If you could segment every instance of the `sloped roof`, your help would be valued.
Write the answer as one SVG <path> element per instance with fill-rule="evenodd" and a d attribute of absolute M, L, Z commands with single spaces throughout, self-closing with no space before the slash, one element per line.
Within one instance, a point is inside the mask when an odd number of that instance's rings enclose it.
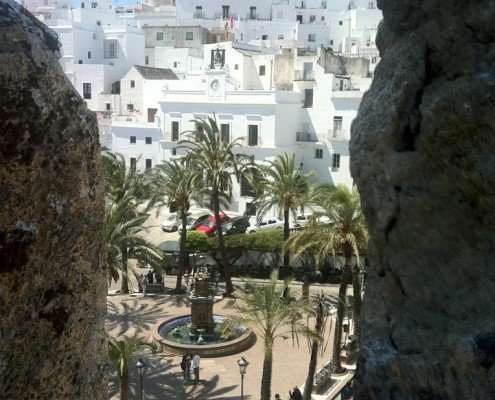
<path fill-rule="evenodd" d="M 179 79 L 176 75 L 171 69 L 157 68 L 134 65 L 136 69 L 142 77 L 148 80 L 177 80 Z"/>

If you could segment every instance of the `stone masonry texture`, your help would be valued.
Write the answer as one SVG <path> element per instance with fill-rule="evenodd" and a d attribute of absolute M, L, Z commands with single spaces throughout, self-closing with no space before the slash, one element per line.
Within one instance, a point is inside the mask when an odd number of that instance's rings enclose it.
<path fill-rule="evenodd" d="M 103 222 L 104 214 L 103 190 L 96 119 L 64 76 L 58 61 L 59 44 L 55 35 L 12 0 L 1 0 L 0 5 L 0 313 L 0 399 L 105 399 L 107 390 L 105 375 L 107 352 L 104 330 L 106 284 L 104 268 Z"/>
<path fill-rule="evenodd" d="M 491 0 L 442 1 L 438 0 L 378 0 L 384 18 L 379 28 L 377 43 L 382 59 L 376 70 L 372 87 L 365 95 L 352 129 L 351 152 L 351 171 L 360 192 L 371 234 L 370 257 L 363 320 L 363 340 L 355 386 L 356 399 L 495 399 L 495 52 L 495 2 Z"/>

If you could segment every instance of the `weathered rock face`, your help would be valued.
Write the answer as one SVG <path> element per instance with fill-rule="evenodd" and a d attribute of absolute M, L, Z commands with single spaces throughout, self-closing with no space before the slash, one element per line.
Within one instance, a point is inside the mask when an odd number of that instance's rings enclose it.
<path fill-rule="evenodd" d="M 104 332 L 106 282 L 103 266 L 103 190 L 100 166 L 96 119 L 64 76 L 57 59 L 58 41 L 52 33 L 12 0 L 2 0 L 0 6 L 0 305 L 0 397 L 14 399 L 106 399 L 105 367 L 107 362 Z"/>
<path fill-rule="evenodd" d="M 352 128 L 351 161 L 352 174 L 358 186 L 371 232 L 371 264 L 365 300 L 363 331 L 364 338 L 356 382 L 357 399 L 486 399 L 495 397 L 495 194 L 495 21 L 495 1 L 383 0 L 378 2 L 385 16 L 379 30 L 379 48 L 383 58 L 376 71 L 372 88 L 365 96 Z"/>

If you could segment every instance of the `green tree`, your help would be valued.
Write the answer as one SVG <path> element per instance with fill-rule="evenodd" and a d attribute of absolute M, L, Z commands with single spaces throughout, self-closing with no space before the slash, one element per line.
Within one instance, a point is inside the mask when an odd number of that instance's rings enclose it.
<path fill-rule="evenodd" d="M 203 197 L 209 201 L 214 213 L 219 244 L 221 267 L 224 273 L 226 284 L 226 294 L 229 295 L 234 291 L 231 279 L 231 269 L 227 259 L 225 248 L 220 215 L 220 207 L 228 208 L 232 197 L 232 176 L 239 180 L 240 172 L 251 162 L 248 156 L 234 153 L 235 149 L 241 146 L 241 137 L 231 142 L 223 140 L 218 128 L 216 119 L 209 117 L 205 119 L 196 119 L 192 121 L 196 124 L 196 130 L 187 133 L 187 138 L 178 143 L 181 147 L 189 150 L 185 157 L 191 167 L 196 173 L 196 185 L 203 188 Z"/>
<path fill-rule="evenodd" d="M 120 214 L 124 221 L 134 219 L 139 215 L 138 207 L 144 204 L 149 196 L 148 187 L 149 181 L 144 174 L 139 173 L 135 168 L 127 168 L 123 155 L 106 152 L 102 155 L 103 172 L 105 181 L 105 192 L 108 205 L 121 203 L 125 203 L 126 213 Z M 125 246 L 125 242 L 122 242 L 123 247 L 121 248 L 122 270 L 121 293 L 129 293 L 129 286 L 127 269 L 129 256 L 129 248 Z M 148 204 L 142 212 L 146 212 L 151 205 L 148 201 Z"/>
<path fill-rule="evenodd" d="M 180 232 L 179 249 L 179 265 L 175 291 L 178 293 L 182 291 L 182 278 L 184 266 L 186 258 L 186 250 L 185 246 L 187 233 L 186 228 L 189 210 L 193 202 L 201 202 L 200 191 L 196 184 L 195 173 L 187 161 L 183 160 L 180 164 L 175 161 L 170 161 L 159 164 L 153 170 L 151 176 L 153 199 L 153 203 L 159 206 L 166 204 L 174 204 L 177 208 L 177 212 L 180 219 L 182 228 Z"/>
<path fill-rule="evenodd" d="M 329 219 L 328 224 L 320 225 L 315 221 L 311 222 L 307 227 L 296 234 L 290 240 L 290 250 L 294 252 L 294 257 L 309 253 L 313 254 L 317 265 L 321 265 L 330 253 L 335 257 L 337 253 L 343 255 L 344 262 L 339 290 L 337 310 L 336 331 L 334 339 L 332 362 L 332 368 L 335 373 L 343 370 L 340 361 L 340 347 L 342 336 L 342 331 L 346 302 L 347 285 L 353 282 L 354 306 L 354 335 L 359 344 L 361 331 L 359 318 L 361 307 L 361 290 L 359 278 L 359 261 L 360 251 L 366 248 L 368 236 L 364 218 L 360 205 L 359 195 L 355 187 L 351 190 L 343 185 L 334 186 L 328 185 L 319 185 L 314 192 L 314 198 L 317 204 L 321 205 L 324 211 L 320 213 L 315 213 L 316 217 L 324 215 Z M 352 267 L 353 256 L 356 260 Z"/>
<path fill-rule="evenodd" d="M 108 336 L 108 349 L 110 361 L 117 367 L 117 373 L 120 385 L 120 400 L 129 400 L 129 390 L 130 384 L 129 369 L 131 365 L 135 354 L 143 350 L 148 349 L 154 352 L 155 348 L 153 343 L 148 342 L 141 334 L 141 330 L 137 329 L 131 337 L 125 337 L 119 340 L 115 338 Z"/>
<path fill-rule="evenodd" d="M 133 211 L 130 198 L 122 197 L 119 202 L 110 204 L 107 208 L 105 217 L 106 241 L 107 254 L 106 257 L 106 264 L 108 279 L 117 281 L 120 273 L 123 277 L 127 277 L 128 272 L 131 268 L 129 261 L 130 258 L 145 262 L 158 269 L 161 263 L 163 255 L 160 249 L 142 236 L 144 230 L 143 223 L 149 217 L 146 215 L 136 215 Z"/>
<path fill-rule="evenodd" d="M 289 155 L 286 153 L 279 155 L 267 165 L 260 168 L 262 173 L 263 179 L 259 180 L 257 189 L 262 195 L 258 212 L 259 218 L 274 206 L 278 207 L 283 215 L 284 223 L 284 241 L 288 240 L 290 233 L 290 215 L 295 215 L 299 207 L 303 206 L 309 202 L 310 180 L 312 173 L 302 174 L 300 168 L 300 162 L 297 161 L 294 154 Z M 289 267 L 290 256 L 289 251 L 284 251 L 284 268 Z"/>
<path fill-rule="evenodd" d="M 310 297 L 310 303 L 316 314 L 314 331 L 319 335 L 320 340 L 314 340 L 310 338 L 308 339 L 310 348 L 310 361 L 305 385 L 303 393 L 303 400 L 311 400 L 311 396 L 317 364 L 318 355 L 323 355 L 326 348 L 325 334 L 327 322 L 327 311 L 333 307 L 330 301 L 330 298 L 321 291 L 319 293 L 315 294 Z"/>
<path fill-rule="evenodd" d="M 234 315 L 230 316 L 226 324 L 227 329 L 235 325 L 242 325 L 248 327 L 259 336 L 263 343 L 264 349 L 263 371 L 261 385 L 261 400 L 270 400 L 273 357 L 273 348 L 276 339 L 281 338 L 287 339 L 288 337 L 297 338 L 299 334 L 316 340 L 320 339 L 318 334 L 307 326 L 301 319 L 301 315 L 313 315 L 313 310 L 307 301 L 297 300 L 290 296 L 283 297 L 283 285 L 278 284 L 278 273 L 274 270 L 269 281 L 264 284 L 259 284 L 252 280 L 248 279 L 243 280 L 245 286 L 244 290 L 235 292 L 237 299 L 228 303 L 226 307 L 235 311 Z"/>

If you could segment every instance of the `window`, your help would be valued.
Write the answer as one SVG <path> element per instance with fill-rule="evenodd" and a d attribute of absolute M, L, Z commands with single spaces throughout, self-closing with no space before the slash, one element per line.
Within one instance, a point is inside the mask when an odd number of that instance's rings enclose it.
<path fill-rule="evenodd" d="M 98 3 L 96 2 L 92 2 L 91 4 L 91 8 L 97 8 L 98 7 Z"/>
<path fill-rule="evenodd" d="M 156 113 L 157 113 L 157 108 L 148 108 L 147 110 L 148 118 L 148 122 L 154 122 Z"/>
<path fill-rule="evenodd" d="M 310 15 L 309 20 L 310 23 L 315 22 L 316 18 L 316 16 L 314 15 Z"/>
<path fill-rule="evenodd" d="M 172 150 L 172 155 L 177 155 L 177 148 L 173 147 Z"/>
<path fill-rule="evenodd" d="M 333 39 L 330 40 L 330 45 L 333 45 L 334 43 Z"/>
<path fill-rule="evenodd" d="M 234 64 L 234 70 L 238 70 L 239 66 L 238 64 Z"/>
<path fill-rule="evenodd" d="M 198 19 L 203 18 L 204 18 L 204 16 L 202 10 L 202 6 L 196 6 L 196 10 L 194 16 L 194 18 Z"/>
<path fill-rule="evenodd" d="M 149 57 L 147 56 L 145 56 L 145 65 L 148 65 L 149 63 Z"/>
<path fill-rule="evenodd" d="M 325 16 L 321 16 L 321 21 L 325 21 Z"/>
<path fill-rule="evenodd" d="M 315 149 L 315 159 L 322 159 L 323 157 L 323 149 Z"/>
<path fill-rule="evenodd" d="M 339 25 L 343 25 L 343 21 L 339 21 Z"/>
<path fill-rule="evenodd" d="M 85 7 L 85 6 L 84 2 L 81 2 L 81 8 L 84 9 Z"/>
<path fill-rule="evenodd" d="M 91 83 L 83 83 L 83 98 L 86 99 L 91 99 Z"/>
<path fill-rule="evenodd" d="M 133 80 L 130 81 L 130 86 L 131 88 L 135 88 L 135 81 Z"/>
<path fill-rule="evenodd" d="M 134 105 L 132 104 L 127 104 L 127 111 L 132 112 L 134 111 Z"/>
<path fill-rule="evenodd" d="M 224 142 L 228 143 L 230 140 L 230 125 L 228 124 L 221 124 L 220 128 L 221 134 L 221 140 Z"/>
<path fill-rule="evenodd" d="M 227 5 L 223 5 L 222 8 L 222 17 L 223 19 L 227 19 L 229 18 L 229 14 L 230 6 Z"/>
<path fill-rule="evenodd" d="M 116 59 L 117 57 L 117 42 L 114 40 L 105 40 L 104 43 L 104 58 L 107 59 Z"/>
<path fill-rule="evenodd" d="M 312 34 L 308 34 L 308 42 L 315 42 L 315 35 L 313 32 Z"/>
<path fill-rule="evenodd" d="M 152 137 L 146 137 L 145 140 L 145 144 L 152 144 Z"/>
<path fill-rule="evenodd" d="M 305 93 L 304 106 L 306 108 L 311 108 L 313 105 L 313 89 L 305 89 Z"/>
<path fill-rule="evenodd" d="M 99 20 L 96 21 L 97 26 L 101 26 L 101 21 Z"/>
<path fill-rule="evenodd" d="M 111 88 L 111 94 L 120 94 L 120 81 L 115 81 L 117 82 L 112 83 Z"/>
<path fill-rule="evenodd" d="M 250 19 L 256 19 L 257 15 L 256 14 L 256 7 L 254 6 L 250 6 Z"/>
<path fill-rule="evenodd" d="M 259 68 L 259 76 L 264 76 L 265 74 L 265 67 L 264 65 L 260 65 Z"/>
<path fill-rule="evenodd" d="M 174 141 L 178 141 L 179 139 L 179 122 L 177 121 L 172 121 L 172 127 L 171 125 L 172 131 L 172 135 L 171 140 Z"/>
<path fill-rule="evenodd" d="M 278 40 L 284 40 L 284 35 L 278 35 Z"/>
<path fill-rule="evenodd" d="M 268 40 L 268 36 L 269 35 L 266 34 L 262 35 L 262 40 Z"/>
<path fill-rule="evenodd" d="M 178 62 L 173 62 L 173 68 L 177 68 L 178 64 Z"/>
<path fill-rule="evenodd" d="M 83 64 L 83 61 L 82 60 L 78 60 L 78 64 Z"/>
<path fill-rule="evenodd" d="M 334 153 L 332 159 L 332 168 L 335 169 L 339 169 L 340 167 L 340 154 L 336 153 Z"/>
<path fill-rule="evenodd" d="M 130 136 L 130 143 L 132 144 L 136 144 L 136 136 Z"/>
<path fill-rule="evenodd" d="M 242 174 L 241 177 L 240 188 L 241 196 L 243 196 L 254 197 L 255 193 L 254 194 L 254 189 L 250 182 L 245 174 Z"/>
<path fill-rule="evenodd" d="M 164 36 L 163 32 L 157 32 L 156 35 L 156 40 L 158 41 L 162 41 Z"/>
<path fill-rule="evenodd" d="M 151 170 L 152 166 L 152 159 L 146 159 L 145 162 L 145 167 L 146 171 L 147 171 Z"/>
<path fill-rule="evenodd" d="M 193 32 L 186 32 L 186 40 L 191 41 L 189 40 L 193 40 Z"/>
<path fill-rule="evenodd" d="M 334 132 L 338 132 L 342 130 L 342 126 L 343 118 L 340 116 L 335 116 L 333 120 L 333 128 Z"/>
<path fill-rule="evenodd" d="M 134 170 L 136 169 L 137 159 L 135 158 L 130 158 L 130 168 Z"/>
<path fill-rule="evenodd" d="M 109 111 L 111 110 L 111 106 L 110 103 L 106 103 L 106 110 Z"/>
<path fill-rule="evenodd" d="M 88 51 L 88 59 L 91 59 L 91 51 Z"/>
<path fill-rule="evenodd" d="M 248 128 L 248 145 L 251 146 L 257 146 L 258 144 L 258 125 L 249 125 Z"/>

